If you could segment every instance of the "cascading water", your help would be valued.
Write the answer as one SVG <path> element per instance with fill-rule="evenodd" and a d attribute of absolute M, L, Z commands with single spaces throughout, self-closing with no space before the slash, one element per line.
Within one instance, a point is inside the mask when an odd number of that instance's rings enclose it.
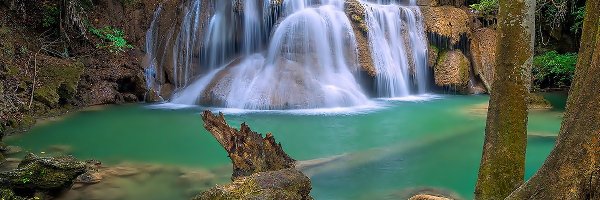
<path fill-rule="evenodd" d="M 188 5 L 173 49 L 174 84 L 178 89 L 170 102 L 180 104 L 198 104 L 247 109 L 297 109 L 358 106 L 370 103 L 365 90 L 357 78 L 360 72 L 356 39 L 352 24 L 344 10 L 345 0 L 285 0 L 279 4 L 270 0 L 244 0 L 218 1 L 210 5 L 200 5 L 207 0 L 194 0 Z M 377 97 L 399 97 L 427 91 L 426 43 L 421 16 L 417 6 L 401 6 L 380 0 L 376 3 L 362 2 L 366 12 L 365 18 L 369 29 L 368 38 L 374 65 L 378 72 L 375 81 Z M 206 26 L 200 26 L 201 6 L 212 6 L 213 12 Z"/>

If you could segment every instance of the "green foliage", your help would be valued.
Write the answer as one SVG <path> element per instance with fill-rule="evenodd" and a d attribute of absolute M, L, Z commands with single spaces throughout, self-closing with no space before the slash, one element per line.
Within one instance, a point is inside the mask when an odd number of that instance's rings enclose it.
<path fill-rule="evenodd" d="M 498 2 L 498 0 L 481 0 L 480 3 L 470 5 L 471 8 L 479 12 L 480 14 L 485 15 L 491 15 L 495 13 L 497 13 L 499 7 Z"/>
<path fill-rule="evenodd" d="M 106 49 L 113 53 L 123 52 L 127 49 L 134 47 L 125 40 L 125 34 L 123 30 L 109 26 L 106 26 L 102 28 L 98 29 L 92 26 L 89 26 L 88 30 L 94 35 L 102 40 L 102 43 L 96 44 L 96 47 L 100 49 Z"/>
<path fill-rule="evenodd" d="M 60 9 L 57 5 L 53 4 L 44 4 L 43 7 L 43 11 L 42 26 L 45 28 L 55 27 L 59 23 L 60 19 L 60 14 L 61 10 Z"/>
<path fill-rule="evenodd" d="M 533 70 L 533 74 L 538 84 L 543 83 L 549 84 L 553 86 L 564 87 L 569 85 L 573 79 L 578 56 L 576 53 L 572 53 L 560 54 L 555 51 L 550 51 L 543 54 L 534 57 Z"/>
<path fill-rule="evenodd" d="M 580 7 L 573 13 L 572 14 L 574 18 L 575 22 L 574 23 L 571 27 L 570 29 L 573 33 L 578 34 L 581 30 L 583 25 L 585 14 L 585 7 Z"/>

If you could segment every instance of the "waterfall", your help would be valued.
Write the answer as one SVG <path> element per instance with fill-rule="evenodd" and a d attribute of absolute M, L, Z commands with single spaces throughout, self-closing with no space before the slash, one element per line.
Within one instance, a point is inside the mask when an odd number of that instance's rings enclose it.
<path fill-rule="evenodd" d="M 427 92 L 429 71 L 426 65 L 427 48 L 421 15 L 413 0 L 403 7 L 393 0 L 361 1 L 365 9 L 368 29 L 368 41 L 377 75 L 373 78 L 376 96 L 368 96 L 369 88 L 360 80 L 361 68 L 358 61 L 359 53 L 353 25 L 344 10 L 345 0 L 242 0 L 220 1 L 202 4 L 203 0 L 192 0 L 185 7 L 180 27 L 174 28 L 176 39 L 170 50 L 172 55 L 173 79 L 171 83 L 178 89 L 171 99 L 172 103 L 193 105 L 198 104 L 232 108 L 265 110 L 345 107 L 369 104 L 369 97 L 399 97 Z M 210 16 L 203 25 L 202 16 L 210 11 Z M 154 41 L 147 39 L 147 47 Z M 157 54 L 148 49 L 147 54 Z"/>

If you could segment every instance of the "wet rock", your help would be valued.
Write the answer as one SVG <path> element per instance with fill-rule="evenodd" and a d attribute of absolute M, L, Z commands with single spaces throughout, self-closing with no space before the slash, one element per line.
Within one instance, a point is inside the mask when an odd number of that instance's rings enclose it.
<path fill-rule="evenodd" d="M 17 195 L 25 197 L 31 197 L 36 194 L 41 193 L 55 196 L 70 188 L 76 178 L 86 171 L 86 163 L 78 161 L 75 158 L 68 156 L 50 158 L 38 157 L 33 154 L 28 154 L 15 170 L 0 173 L 0 182 L 3 188 L 10 189 L 14 192 L 18 192 Z"/>
<path fill-rule="evenodd" d="M 310 179 L 300 172 L 290 168 L 281 170 L 257 173 L 246 177 L 241 178 L 228 185 L 218 186 L 211 189 L 194 198 L 198 200 L 229 199 L 257 199 L 264 200 L 277 199 L 300 200 L 305 200 L 312 199 L 309 194 L 311 189 Z"/>
<path fill-rule="evenodd" d="M 482 81 L 489 93 L 491 90 L 491 86 L 493 82 L 494 78 L 496 62 L 496 31 L 492 29 L 486 28 L 482 28 L 474 31 L 472 36 L 471 47 L 471 53 L 473 61 L 473 66 L 474 72 Z"/>
<path fill-rule="evenodd" d="M 441 53 L 438 62 L 434 68 L 434 76 L 436 85 L 442 87 L 446 87 L 461 93 L 468 93 L 468 88 L 470 77 L 470 64 L 469 60 L 462 52 L 458 50 L 448 51 Z"/>
<path fill-rule="evenodd" d="M 358 54 L 358 60 L 362 70 L 372 77 L 377 76 L 377 71 L 373 61 L 368 38 L 368 26 L 366 20 L 366 16 L 365 9 L 361 2 L 357 0 L 346 0 L 345 3 L 345 12 L 351 21 L 354 32 L 356 38 Z"/>
<path fill-rule="evenodd" d="M 77 177 L 77 178 L 75 181 L 75 183 L 89 184 L 93 184 L 101 182 L 103 178 L 102 173 L 95 171 L 88 171 L 83 174 Z"/>
<path fill-rule="evenodd" d="M 440 53 L 438 48 L 432 45 L 430 45 L 428 49 L 428 67 L 432 68 L 433 69 L 437 63 L 438 58 Z"/>
<path fill-rule="evenodd" d="M 470 36 L 470 29 L 469 24 L 471 21 L 469 16 L 466 11 L 455 7 L 448 6 L 436 7 L 422 6 L 421 9 L 424 19 L 426 30 L 428 33 L 436 35 L 437 37 L 441 37 L 448 38 L 450 45 L 454 46 L 458 45 L 461 40 L 461 37 Z M 445 47 L 437 46 L 443 48 Z"/>

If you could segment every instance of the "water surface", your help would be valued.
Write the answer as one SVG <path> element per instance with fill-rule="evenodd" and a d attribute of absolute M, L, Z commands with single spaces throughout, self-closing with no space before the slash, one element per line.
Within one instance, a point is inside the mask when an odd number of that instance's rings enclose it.
<path fill-rule="evenodd" d="M 443 96 L 423 101 L 415 99 L 404 101 L 377 100 L 374 107 L 345 110 L 328 114 L 326 110 L 313 112 L 234 112 L 230 109 L 226 117 L 229 123 L 238 127 L 240 123 L 247 122 L 253 130 L 263 133 L 271 131 L 289 155 L 298 160 L 305 160 L 341 156 L 337 161 L 304 171 L 311 177 L 313 186 L 312 195 L 317 199 L 397 199 L 410 190 L 421 187 L 441 188 L 455 192 L 467 199 L 472 198 L 483 144 L 487 96 Z M 151 173 L 144 171 L 139 175 L 108 180 L 111 184 L 77 189 L 78 193 L 71 199 L 76 199 L 84 195 L 88 198 L 115 199 L 187 199 L 214 185 L 227 183 L 231 169 L 226 153 L 202 126 L 200 114 L 203 108 L 168 109 L 145 105 L 129 105 L 125 106 L 111 106 L 99 111 L 86 111 L 75 114 L 56 122 L 46 123 L 35 128 L 29 133 L 8 138 L 8 144 L 21 146 L 25 151 L 50 153 L 58 146 L 68 147 L 70 153 L 81 159 L 97 159 L 108 165 L 123 165 L 136 166 L 147 165 L 160 166 L 164 168 Z M 549 111 L 535 111 L 530 114 L 526 177 L 530 177 L 539 168 L 554 145 L 554 136 L 558 133 L 562 116 L 561 108 Z M 205 174 L 204 178 L 189 178 L 189 174 Z"/>

